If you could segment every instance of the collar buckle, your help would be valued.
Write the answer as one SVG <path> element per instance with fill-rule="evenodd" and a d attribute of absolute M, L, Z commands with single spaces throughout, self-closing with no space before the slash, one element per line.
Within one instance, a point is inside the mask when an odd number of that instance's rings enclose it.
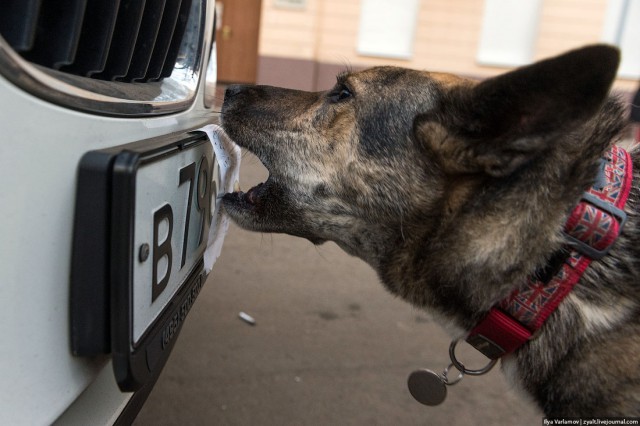
<path fill-rule="evenodd" d="M 583 192 L 580 203 L 585 202 L 618 221 L 618 226 L 615 231 L 615 237 L 603 248 L 599 249 L 577 237 L 577 233 L 572 234 L 565 229 L 563 232 L 569 246 L 593 260 L 598 260 L 607 255 L 625 224 L 627 220 L 627 215 L 623 210 L 608 202 L 589 192 Z"/>

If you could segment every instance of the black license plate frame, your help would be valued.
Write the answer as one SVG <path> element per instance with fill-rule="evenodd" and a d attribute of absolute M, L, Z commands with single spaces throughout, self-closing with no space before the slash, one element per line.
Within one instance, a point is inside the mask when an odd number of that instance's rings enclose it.
<path fill-rule="evenodd" d="M 80 356 L 93 356 L 111 352 L 116 381 L 122 391 L 136 391 L 159 374 L 169 356 L 182 325 L 206 278 L 202 261 L 214 207 L 216 182 L 213 170 L 216 158 L 206 133 L 192 132 L 159 137 L 85 154 L 79 165 L 71 285 L 71 333 L 73 354 Z M 136 273 L 142 269 L 153 270 L 148 295 Z M 150 228 L 154 237 L 142 244 L 137 236 L 141 227 Z M 169 164 L 180 168 L 164 182 L 164 176 Z M 176 211 L 171 215 L 159 213 L 164 205 Z M 157 179 L 163 182 L 153 189 L 144 189 Z M 167 282 L 160 292 L 154 290 L 165 277 Z M 145 306 L 149 306 L 151 315 L 141 316 Z M 140 304 L 140 295 L 149 296 L 145 303 Z M 166 193 L 172 186 L 178 195 Z M 155 199 L 158 208 L 149 210 Z M 139 198 L 145 194 L 150 201 Z M 143 214 L 150 216 L 147 224 Z M 177 267 L 181 271 L 174 276 Z M 164 272 L 160 265 L 164 261 Z M 153 171 L 149 177 L 144 174 Z"/>

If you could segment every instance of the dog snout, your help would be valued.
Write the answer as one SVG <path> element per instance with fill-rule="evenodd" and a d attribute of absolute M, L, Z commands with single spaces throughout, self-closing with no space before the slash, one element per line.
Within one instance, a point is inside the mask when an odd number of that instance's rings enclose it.
<path fill-rule="evenodd" d="M 222 107 L 223 114 L 228 114 L 232 110 L 245 103 L 243 100 L 253 86 L 249 85 L 239 84 L 235 84 L 227 87 Z"/>
<path fill-rule="evenodd" d="M 235 84 L 233 85 L 228 86 L 225 92 L 225 100 L 230 100 L 238 95 L 247 89 L 248 85 Z"/>

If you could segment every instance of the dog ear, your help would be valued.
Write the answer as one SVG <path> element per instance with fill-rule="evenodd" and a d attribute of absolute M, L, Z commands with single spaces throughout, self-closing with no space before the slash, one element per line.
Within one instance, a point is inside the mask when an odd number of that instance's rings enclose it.
<path fill-rule="evenodd" d="M 452 172 L 475 172 L 482 171 L 495 176 L 504 176 L 511 173 L 546 147 L 549 135 L 559 131 L 567 132 L 596 113 L 605 100 L 615 77 L 620 57 L 618 49 L 605 45 L 593 45 L 542 61 L 484 81 L 472 86 L 457 86 L 444 93 L 439 107 L 431 113 L 417 117 L 414 124 L 417 139 L 442 157 L 454 155 L 444 166 Z"/>

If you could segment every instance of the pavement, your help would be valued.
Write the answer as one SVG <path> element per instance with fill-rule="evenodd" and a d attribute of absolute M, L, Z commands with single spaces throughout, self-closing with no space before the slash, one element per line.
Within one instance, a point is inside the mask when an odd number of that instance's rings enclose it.
<path fill-rule="evenodd" d="M 447 335 L 427 314 L 394 297 L 384 290 L 373 270 L 363 262 L 344 253 L 332 242 L 317 247 L 305 240 L 288 236 L 246 232 L 232 225 L 225 241 L 223 251 L 184 325 L 172 354 L 159 380 L 137 418 L 136 425 L 542 425 L 542 414 L 522 395 L 507 386 L 499 367 L 482 377 L 466 377 L 458 384 L 448 388 L 448 399 L 439 407 L 428 407 L 415 402 L 405 385 L 408 374 L 417 368 L 428 368 L 440 372 L 449 364 Z M 266 171 L 254 156 L 244 155 L 240 184 L 247 189 L 266 178 Z M 486 361 L 472 349 L 462 347 L 459 358 L 471 368 L 480 368 Z M 252 326 L 238 316 L 242 311 L 256 320 Z"/>

